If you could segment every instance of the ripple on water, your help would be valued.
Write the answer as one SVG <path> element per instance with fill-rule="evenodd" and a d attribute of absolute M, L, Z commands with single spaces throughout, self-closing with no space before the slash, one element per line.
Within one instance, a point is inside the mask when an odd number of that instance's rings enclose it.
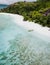
<path fill-rule="evenodd" d="M 10 16 L 2 16 L 4 15 L 0 16 L 0 65 L 50 65 L 50 43 L 49 39 L 41 35 L 36 32 L 31 32 L 33 31 L 29 32 L 23 28 L 15 24 Z"/>

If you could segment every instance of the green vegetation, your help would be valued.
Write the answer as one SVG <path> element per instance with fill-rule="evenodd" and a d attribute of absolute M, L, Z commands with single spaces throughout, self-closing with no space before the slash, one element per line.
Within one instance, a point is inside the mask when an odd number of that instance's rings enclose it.
<path fill-rule="evenodd" d="M 0 12 L 4 12 L 18 14 L 24 16 L 24 20 L 26 21 L 27 20 L 37 23 L 41 24 L 41 25 L 50 27 L 50 0 L 38 0 L 35 2 L 19 2 L 12 4 L 6 8 L 1 10 L 0 11 Z M 49 12 L 46 11 L 49 10 Z"/>

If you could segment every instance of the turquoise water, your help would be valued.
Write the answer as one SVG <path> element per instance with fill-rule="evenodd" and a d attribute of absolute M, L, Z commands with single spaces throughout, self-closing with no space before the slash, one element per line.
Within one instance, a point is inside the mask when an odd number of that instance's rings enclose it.
<path fill-rule="evenodd" d="M 29 31 L 14 23 L 14 20 L 8 15 L 6 15 L 0 14 L 0 65 L 50 65 L 50 38 L 40 34 L 34 31 L 29 32 Z"/>

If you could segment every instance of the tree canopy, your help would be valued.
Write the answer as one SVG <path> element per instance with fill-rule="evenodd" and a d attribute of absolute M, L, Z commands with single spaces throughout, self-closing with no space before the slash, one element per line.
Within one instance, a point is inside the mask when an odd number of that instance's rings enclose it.
<path fill-rule="evenodd" d="M 37 0 L 36 2 L 18 2 L 10 5 L 10 6 L 7 7 L 7 8 L 0 10 L 0 12 L 8 12 L 8 13 L 14 13 L 14 14 L 18 14 L 24 16 L 24 20 L 26 21 L 26 20 L 29 20 L 29 21 L 35 22 L 35 23 L 38 23 L 44 26 L 47 26 L 50 27 L 50 12 L 48 12 L 48 10 L 50 10 L 50 1 L 49 0 Z M 44 1 L 47 1 L 47 2 L 44 2 Z M 46 13 L 47 13 L 47 16 L 46 16 Z M 37 1 L 39 1 L 38 3 Z M 41 1 L 42 1 L 42 2 Z M 47 12 L 46 11 L 47 11 Z"/>

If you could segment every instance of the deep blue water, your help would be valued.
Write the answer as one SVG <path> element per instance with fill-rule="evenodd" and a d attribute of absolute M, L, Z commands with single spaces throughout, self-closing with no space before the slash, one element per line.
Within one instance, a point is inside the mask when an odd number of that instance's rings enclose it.
<path fill-rule="evenodd" d="M 8 5 L 2 4 L 0 4 L 0 9 L 6 8 Z"/>
<path fill-rule="evenodd" d="M 49 38 L 34 31 L 35 32 L 30 32 L 27 30 L 26 30 L 20 26 L 14 23 L 14 18 L 13 20 L 10 16 L 6 15 L 0 14 L 0 65 L 50 65 L 50 38 Z"/>

